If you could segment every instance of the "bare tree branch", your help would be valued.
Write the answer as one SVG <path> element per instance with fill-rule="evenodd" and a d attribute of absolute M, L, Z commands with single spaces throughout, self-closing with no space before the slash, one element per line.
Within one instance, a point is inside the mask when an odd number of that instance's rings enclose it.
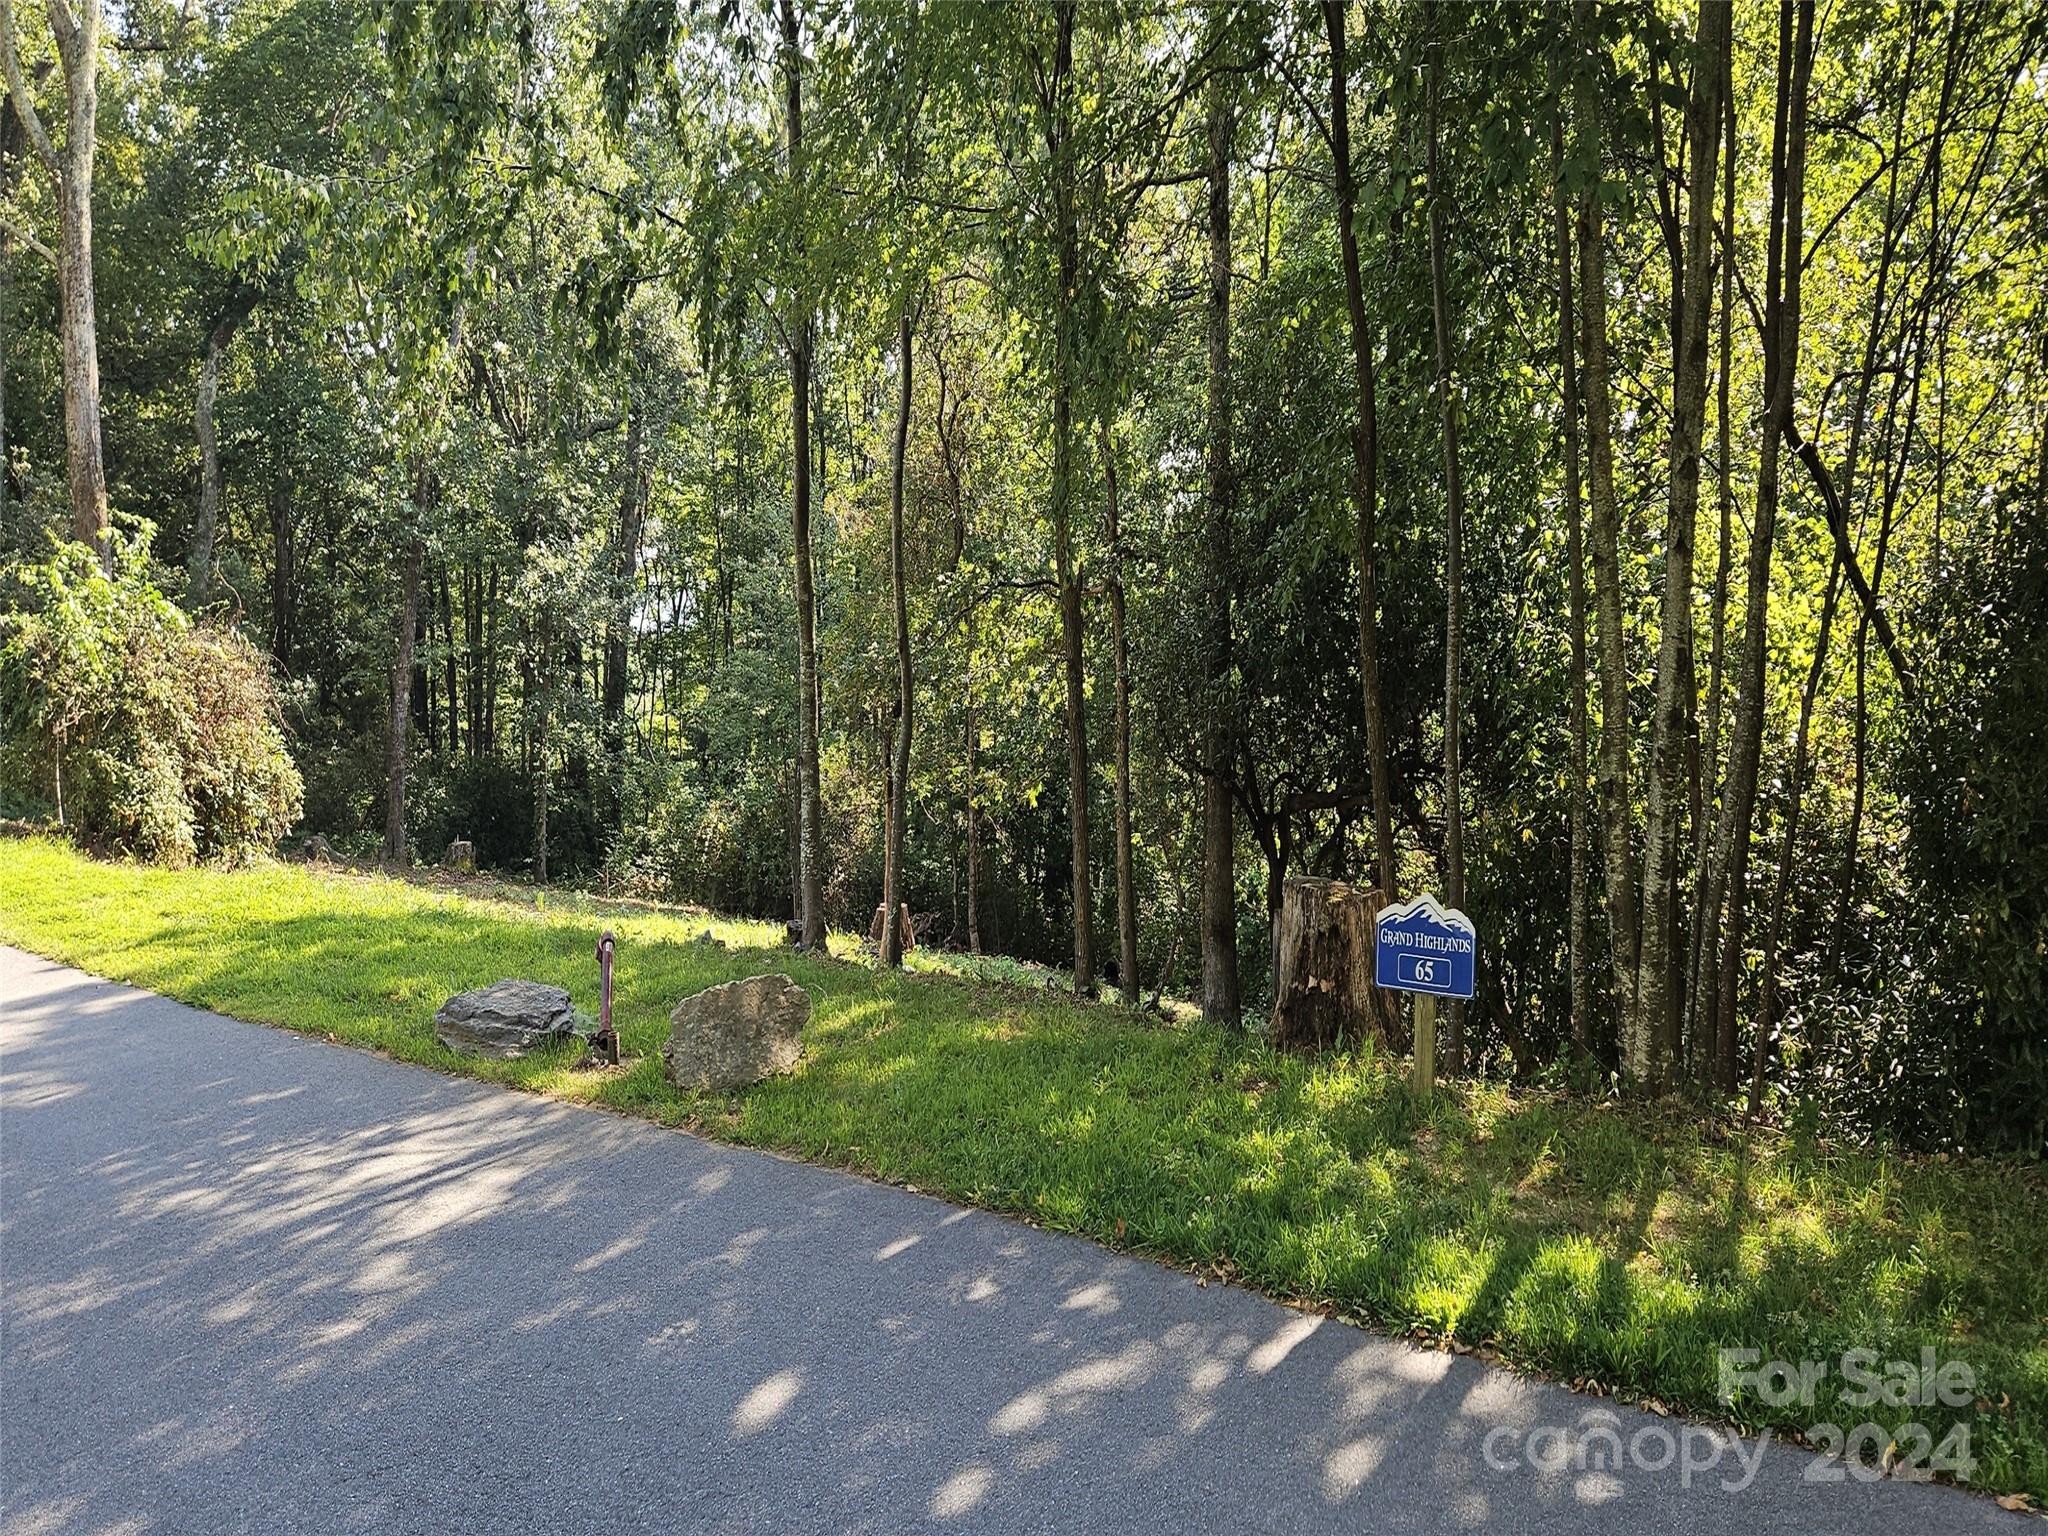
<path fill-rule="evenodd" d="M 12 236 L 45 261 L 54 269 L 60 264 L 57 254 L 25 225 L 21 223 L 8 211 L 0 209 L 0 232 Z"/>
<path fill-rule="evenodd" d="M 0 71 L 4 71 L 8 92 L 20 120 L 38 157 L 53 178 L 61 177 L 62 163 L 36 108 L 23 78 L 17 46 L 17 31 L 12 0 L 0 0 Z M 63 0 L 52 0 L 53 25 L 56 12 Z"/>

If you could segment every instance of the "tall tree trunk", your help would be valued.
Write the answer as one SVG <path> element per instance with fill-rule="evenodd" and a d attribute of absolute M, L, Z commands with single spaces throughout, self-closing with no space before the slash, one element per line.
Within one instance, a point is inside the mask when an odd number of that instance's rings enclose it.
<path fill-rule="evenodd" d="M 790 920 L 800 938 L 802 929 L 803 899 L 802 796 L 800 775 L 792 773 L 788 781 L 788 794 L 785 802 L 787 842 L 789 860 Z"/>
<path fill-rule="evenodd" d="M 1596 172 L 1581 191 L 1578 209 L 1580 322 L 1586 416 L 1592 559 L 1597 614 L 1600 705 L 1599 781 L 1612 972 L 1619 1039 L 1625 1041 L 1634 1007 L 1639 936 L 1631 852 L 1630 755 L 1628 679 L 1619 550 L 1619 517 L 1614 481 L 1607 341 L 1605 248 L 1600 205 L 1600 175 Z M 1582 67 L 1574 84 L 1575 128 L 1582 157 L 1597 167 L 1605 160 L 1605 121 L 1601 93 L 1604 84 Z M 1574 28 L 1582 47 L 1594 46 L 1592 0 L 1574 0 Z"/>
<path fill-rule="evenodd" d="M 499 598 L 503 575 L 496 561 L 489 563 L 487 591 L 481 584 L 479 589 L 484 605 L 484 665 L 482 750 L 484 755 L 490 755 L 497 750 L 496 713 L 500 684 L 499 621 Z"/>
<path fill-rule="evenodd" d="M 65 83 L 66 137 L 61 150 L 52 142 L 21 71 L 13 0 L 0 0 L 0 62 L 23 129 L 52 181 L 58 207 L 61 236 L 57 260 L 68 483 L 73 538 L 98 550 L 103 561 L 110 560 L 108 503 L 102 445 L 94 282 L 92 191 L 96 143 L 97 83 L 101 13 L 99 0 L 52 0 L 47 13 Z"/>
<path fill-rule="evenodd" d="M 963 679 L 965 724 L 965 839 L 966 923 L 970 953 L 983 952 L 980 899 L 980 811 L 976 759 L 979 736 L 973 660 L 977 643 L 976 609 L 971 603 L 963 609 L 961 621 L 965 664 Z M 934 346 L 933 359 L 937 375 L 938 399 L 934 422 L 951 518 L 950 545 L 945 571 L 948 577 L 959 571 L 968 531 L 961 456 L 955 440 L 960 402 L 950 391 L 943 345 Z"/>
<path fill-rule="evenodd" d="M 0 233 L 0 542 L 11 538 L 9 514 L 12 500 L 11 456 L 8 447 L 6 381 L 11 339 L 8 322 L 12 309 L 12 261 L 11 240 Z M 6 129 L 18 122 L 11 110 L 5 114 L 5 125 L 0 125 L 0 144 L 6 137 Z M 0 165 L 4 165 L 12 154 L 0 146 Z M 0 197 L 6 196 L 9 189 L 0 184 Z"/>
<path fill-rule="evenodd" d="M 1843 567 L 1838 555 L 1831 565 L 1814 652 L 1802 698 L 1791 757 L 1790 781 L 1778 863 L 1759 976 L 1756 1028 L 1746 1118 L 1753 1120 L 1761 1106 L 1766 1070 L 1775 1046 L 1777 962 L 1800 824 L 1811 718 L 1826 664 Z"/>
<path fill-rule="evenodd" d="M 1557 290 L 1557 309 L 1568 575 L 1571 675 L 1568 709 L 1570 739 L 1568 800 L 1571 841 L 1568 920 L 1570 1023 L 1575 1072 L 1583 1073 L 1593 1060 L 1587 944 L 1588 911 L 1589 813 L 1587 802 L 1588 750 L 1585 564 L 1582 493 L 1579 456 L 1579 391 L 1577 374 L 1571 219 L 1563 179 L 1563 111 L 1561 105 L 1551 120 L 1551 163 Z"/>
<path fill-rule="evenodd" d="M 1107 424 L 1101 425 L 1099 435 L 1105 485 L 1110 558 L 1109 592 L 1115 697 L 1115 865 L 1121 986 L 1126 1002 L 1136 1007 L 1141 1000 L 1137 953 L 1137 918 L 1132 836 L 1130 752 L 1131 734 L 1130 683 L 1120 521 L 1113 442 Z"/>
<path fill-rule="evenodd" d="M 458 649 L 454 628 L 454 618 L 447 563 L 444 558 L 439 564 L 438 603 L 443 641 L 446 647 L 444 658 L 444 685 L 447 707 L 447 743 L 449 756 L 452 761 L 460 751 L 461 696 L 458 686 Z"/>
<path fill-rule="evenodd" d="M 977 712 L 970 696 L 966 713 L 966 767 L 967 789 L 966 818 L 966 881 L 967 920 L 970 953 L 983 953 L 979 903 L 980 880 L 980 837 L 976 767 L 975 763 L 978 733 Z"/>
<path fill-rule="evenodd" d="M 188 606 L 196 611 L 210 601 L 214 576 L 214 549 L 222 487 L 222 475 L 216 417 L 216 407 L 223 356 L 237 330 L 253 310 L 259 296 L 257 289 L 237 283 L 208 335 L 207 348 L 195 394 L 194 427 L 200 454 L 200 481 L 198 506 L 187 564 Z"/>
<path fill-rule="evenodd" d="M 603 639 L 601 682 L 601 705 L 610 792 L 610 821 L 615 832 L 623 814 L 625 762 L 625 718 L 630 666 L 630 642 L 648 486 L 644 457 L 644 407 L 637 393 L 629 393 L 625 409 L 625 441 L 618 527 L 612 551 L 611 589 Z"/>
<path fill-rule="evenodd" d="M 823 949 L 826 935 L 822 881 L 823 853 L 820 796 L 820 711 L 811 530 L 811 404 L 813 321 L 807 300 L 800 300 L 788 322 L 792 433 L 792 522 L 799 651 L 798 791 L 802 942 L 807 949 Z M 802 176 L 803 134 L 800 37 L 795 0 L 779 0 L 790 172 L 793 180 Z"/>
<path fill-rule="evenodd" d="M 466 554 L 457 575 L 457 587 L 462 615 L 464 683 L 464 705 L 468 754 L 475 758 L 481 749 L 482 672 L 480 566 L 474 554 Z"/>
<path fill-rule="evenodd" d="M 907 609 L 904 524 L 905 463 L 912 402 L 912 324 L 909 297 L 904 298 L 898 321 L 899 386 L 898 410 L 892 447 L 890 506 L 891 578 L 898 689 L 885 849 L 881 957 L 885 966 L 900 967 L 903 959 L 902 926 L 898 919 L 901 895 L 914 705 L 912 658 Z"/>
<path fill-rule="evenodd" d="M 385 864 L 402 868 L 409 863 L 406 836 L 406 767 L 420 586 L 424 549 L 423 542 L 414 536 L 404 549 L 392 671 L 387 754 L 387 812 L 382 856 Z M 426 473 L 420 473 L 418 498 L 424 503 L 426 495 Z"/>
<path fill-rule="evenodd" d="M 1877 559 L 1872 575 L 1874 592 L 1881 589 L 1884 561 L 1911 456 L 1920 397 L 1920 368 L 1925 342 L 1924 326 L 1911 344 L 1911 364 L 1902 359 L 1887 409 L 1887 437 L 1878 468 L 1881 490 Z M 1869 713 L 1867 691 L 1869 616 L 1861 613 L 1856 634 L 1855 659 L 1855 714 L 1853 732 L 1853 774 L 1851 808 L 1844 840 L 1844 857 L 1833 943 L 1836 954 L 1846 938 L 1859 858 L 1867 790 Z M 1899 414 L 1900 393 L 1907 393 L 1903 430 L 1896 432 L 1897 458 L 1893 460 L 1893 422 Z M 1903 375 L 1910 369 L 1913 375 L 1910 390 L 1902 390 Z"/>
<path fill-rule="evenodd" d="M 534 813 L 532 860 L 536 885 L 549 884 L 550 813 L 552 793 L 551 754 L 554 669 L 552 612 L 544 600 L 536 625 L 536 657 L 532 668 L 529 699 L 535 706 L 536 724 L 531 743 L 533 779 Z"/>
<path fill-rule="evenodd" d="M 1380 674 L 1377 599 L 1377 427 L 1372 342 L 1367 323 L 1355 221 L 1356 195 L 1348 122 L 1348 63 L 1345 34 L 1345 0 L 1323 0 L 1322 11 L 1330 52 L 1330 127 L 1338 227 L 1356 393 L 1357 415 L 1352 435 L 1359 605 L 1361 675 L 1367 733 L 1379 887 L 1389 903 L 1398 899 L 1389 758 Z"/>
<path fill-rule="evenodd" d="M 9 510 L 12 502 L 11 459 L 8 449 L 6 378 L 11 336 L 7 327 L 12 310 L 13 286 L 12 261 L 16 239 L 11 231 L 0 229 L 0 541 L 9 537 Z M 11 109 L 11 94 L 9 109 L 0 115 L 0 199 L 11 199 L 22 168 L 25 133 L 20 116 Z M 11 48 L 14 38 L 10 29 L 0 41 Z"/>
<path fill-rule="evenodd" d="M 1463 808 L 1461 773 L 1462 559 L 1463 502 L 1459 452 L 1458 406 L 1454 396 L 1443 212 L 1444 192 L 1440 168 L 1442 41 L 1431 43 L 1427 87 L 1428 137 L 1426 175 L 1431 298 L 1436 359 L 1435 391 L 1440 415 L 1445 485 L 1446 527 L 1446 575 L 1444 749 L 1445 876 L 1447 900 L 1454 909 L 1464 905 Z M 1444 1070 L 1456 1076 L 1465 1070 L 1464 1003 L 1453 999 L 1448 1010 L 1444 1043 Z"/>
<path fill-rule="evenodd" d="M 1228 682 L 1232 654 L 1230 550 L 1233 499 L 1231 369 L 1231 222 L 1230 159 L 1235 129 L 1234 84 L 1229 74 L 1219 70 L 1208 84 L 1207 147 L 1208 152 L 1207 455 L 1203 558 L 1205 614 L 1203 628 L 1204 740 L 1201 776 L 1203 807 L 1203 865 L 1200 912 L 1204 1016 L 1233 1028 L 1243 1024 L 1237 943 L 1234 805 L 1229 774 L 1234 755 Z"/>
<path fill-rule="evenodd" d="M 1701 0 L 1686 129 L 1690 158 L 1684 234 L 1682 288 L 1675 305 L 1673 406 L 1668 455 L 1670 478 L 1661 621 L 1644 854 L 1641 948 L 1636 1005 L 1626 1016 L 1622 1061 L 1624 1078 L 1648 1090 L 1664 1086 L 1675 1047 L 1672 1032 L 1678 861 L 1688 723 L 1693 707 L 1691 668 L 1694 548 L 1699 496 L 1701 444 L 1705 411 L 1714 234 L 1714 188 L 1723 110 L 1723 65 L 1732 10 L 1723 0 Z"/>
<path fill-rule="evenodd" d="M 1781 11 L 1771 178 L 1772 188 L 1764 315 L 1765 423 L 1759 446 L 1757 485 L 1746 577 L 1744 642 L 1714 863 L 1726 872 L 1727 914 L 1721 941 L 1720 1017 L 1715 1046 L 1719 1082 L 1732 1090 L 1737 1074 L 1736 989 L 1741 967 L 1749 855 L 1761 755 L 1771 567 L 1781 488 L 1780 446 L 1793 409 L 1799 342 L 1807 83 L 1810 77 L 1811 3 L 1802 1 Z M 1703 936 L 1703 953 L 1712 953 L 1712 931 Z"/>
<path fill-rule="evenodd" d="M 414 676 L 411 691 L 413 714 L 413 738 L 416 743 L 423 739 L 429 757 L 439 751 L 438 718 L 435 707 L 432 662 L 433 636 L 431 597 L 427 596 L 421 604 L 415 637 Z"/>
<path fill-rule="evenodd" d="M 1706 780 L 1719 783 L 1724 704 L 1725 636 L 1733 542 L 1733 518 L 1730 402 L 1734 305 L 1734 218 L 1737 139 L 1730 65 L 1724 65 L 1723 151 L 1719 320 L 1716 378 L 1717 487 L 1717 555 L 1709 618 L 1710 640 L 1707 722 L 1702 754 Z M 1716 853 L 1711 799 L 1703 796 L 1695 824 L 1696 893 L 1685 1030 L 1699 1083 L 1713 1083 L 1718 1048 L 1708 1026 L 1716 1016 L 1708 973 L 1725 890 Z"/>
<path fill-rule="evenodd" d="M 274 475 L 267 497 L 272 536 L 271 626 L 272 654 L 279 666 L 289 675 L 292 667 L 296 635 L 296 526 L 293 514 L 290 481 L 280 475 Z"/>
<path fill-rule="evenodd" d="M 96 547 L 110 560 L 108 499 L 103 458 L 94 270 L 92 189 L 96 131 L 99 0 L 78 0 L 70 22 L 58 21 L 68 6 L 60 2 L 51 12 L 67 82 L 68 128 L 59 190 L 63 234 L 60 297 L 68 479 L 73 516 L 73 538 Z"/>
<path fill-rule="evenodd" d="M 1071 547 L 1073 484 L 1073 393 L 1077 354 L 1075 290 L 1079 274 L 1079 245 L 1071 119 L 1073 39 L 1078 0 L 1055 0 L 1056 45 L 1051 85 L 1053 108 L 1049 147 L 1054 185 L 1059 290 L 1054 298 L 1055 356 L 1052 389 L 1053 444 L 1052 491 L 1056 578 L 1059 598 L 1069 765 L 1069 804 L 1075 991 L 1086 996 L 1095 990 L 1089 822 L 1089 780 L 1085 678 L 1083 590 Z"/>
<path fill-rule="evenodd" d="M 1862 367 L 1840 491 L 1845 508 L 1854 507 L 1862 438 L 1866 431 L 1881 335 L 1886 322 L 1888 286 L 1901 235 L 1900 170 L 1921 37 L 1922 8 L 1917 4 L 1908 11 L 1908 35 L 1893 126 L 1882 237 Z M 1858 858 L 1865 805 L 1868 737 L 1867 654 L 1870 627 L 1867 615 L 1861 615 L 1855 633 L 1855 705 L 1853 735 L 1853 783 L 1834 940 L 1837 947 L 1844 936 Z M 1873 585 L 1881 584 L 1883 552 L 1887 546 L 1895 507 L 1896 482 L 1889 466 L 1902 385 L 1909 365 L 1913 376 L 1913 395 L 1903 439 L 1902 458 L 1909 455 L 1923 353 L 1927 307 L 1923 303 L 1916 335 L 1903 328 L 1886 413 L 1886 441 L 1879 455 L 1877 476 L 1882 494 L 1878 562 Z M 1944 69 L 1941 99 L 1935 118 L 1927 169 L 1936 189 L 1934 208 L 1938 209 L 1939 165 L 1955 64 L 1952 48 Z M 1929 239 L 1928 286 L 1932 290 L 1941 268 L 1938 215 Z"/>

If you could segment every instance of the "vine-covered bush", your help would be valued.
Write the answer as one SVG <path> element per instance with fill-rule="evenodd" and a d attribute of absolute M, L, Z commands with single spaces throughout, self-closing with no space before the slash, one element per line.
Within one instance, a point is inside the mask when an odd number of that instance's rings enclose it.
<path fill-rule="evenodd" d="M 192 623 L 152 582 L 141 542 L 118 544 L 110 571 L 82 544 L 64 544 L 42 561 L 16 560 L 0 576 L 7 596 L 0 612 L 0 686 L 10 742 L 0 769 L 16 797 L 43 803 L 78 839 L 176 865 L 202 858 L 239 860 L 270 848 L 300 815 L 304 787 L 283 741 L 275 682 L 265 657 L 232 627 Z"/>

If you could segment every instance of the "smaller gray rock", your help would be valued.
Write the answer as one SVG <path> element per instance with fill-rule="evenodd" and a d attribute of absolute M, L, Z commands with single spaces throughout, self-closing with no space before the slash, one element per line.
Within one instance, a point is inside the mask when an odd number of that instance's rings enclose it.
<path fill-rule="evenodd" d="M 458 873 L 473 874 L 476 869 L 476 860 L 473 845 L 469 840 L 454 840 L 448 844 L 442 861 L 444 868 Z"/>
<path fill-rule="evenodd" d="M 435 1014 L 436 1039 L 457 1052 L 503 1059 L 518 1059 L 530 1051 L 572 1034 L 575 1016 L 567 990 L 525 980 L 508 979 L 452 997 Z"/>
<path fill-rule="evenodd" d="M 672 1029 L 662 1049 L 665 1073 L 673 1084 L 687 1090 L 731 1091 L 792 1070 L 801 1054 L 801 1031 L 810 1014 L 810 996 L 787 975 L 771 974 L 712 987 L 683 1000 L 672 1013 Z"/>
<path fill-rule="evenodd" d="M 307 863 L 317 862 L 334 863 L 339 862 L 337 854 L 329 842 L 322 834 L 312 834 L 301 844 L 300 857 Z"/>

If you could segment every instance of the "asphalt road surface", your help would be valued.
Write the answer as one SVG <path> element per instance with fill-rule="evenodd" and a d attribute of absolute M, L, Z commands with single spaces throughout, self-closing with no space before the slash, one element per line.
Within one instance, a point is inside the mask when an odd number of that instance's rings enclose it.
<path fill-rule="evenodd" d="M 1074 1240 L 900 1190 L 226 1019 L 0 948 L 0 1532 L 74 1533 L 869 1532 L 1544 1532 L 1833 1533 L 2029 1532 L 2032 1522 L 1958 1490 L 1896 1482 L 1831 1482 L 1805 1451 L 1735 1442 L 1696 1426 L 1620 1410 L 1617 1459 L 1597 1432 L 1612 1405 L 1380 1337 Z"/>

